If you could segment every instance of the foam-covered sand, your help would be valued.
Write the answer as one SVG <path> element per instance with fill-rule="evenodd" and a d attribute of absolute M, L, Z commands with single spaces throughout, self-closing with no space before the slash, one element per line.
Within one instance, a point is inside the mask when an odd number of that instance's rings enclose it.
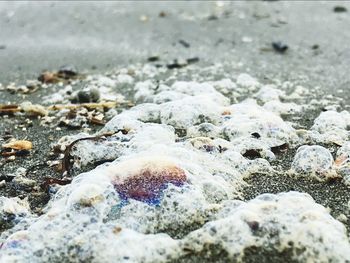
<path fill-rule="evenodd" d="M 89 86 L 100 88 L 104 100 L 122 98 L 116 86 L 123 85 L 137 105 L 120 113 L 110 112 L 114 117 L 95 135 L 114 134 L 102 140 L 86 140 L 76 143 L 70 153 L 74 161 L 72 169 L 78 170 L 101 160 L 113 160 L 75 177 L 70 185 L 59 187 L 40 217 L 34 216 L 22 200 L 1 198 L 0 217 L 11 215 L 13 227 L 1 235 L 0 261 L 7 262 L 164 262 L 195 258 L 200 262 L 201 255 L 221 251 L 226 260 L 242 260 L 246 249 L 253 247 L 280 251 L 291 250 L 293 259 L 303 262 L 350 262 L 350 245 L 345 226 L 331 216 L 326 208 L 318 204 L 307 194 L 295 192 L 261 195 L 247 202 L 240 201 L 242 190 L 246 185 L 244 179 L 255 173 L 263 174 L 279 173 L 283 176 L 307 176 L 316 180 L 341 179 L 346 185 L 350 182 L 349 161 L 349 139 L 350 113 L 346 111 L 338 112 L 330 110 L 321 113 L 309 130 L 297 129 L 298 123 L 285 121 L 284 116 L 297 116 L 307 108 L 303 88 L 297 86 L 288 94 L 285 88 L 287 84 L 263 84 L 253 77 L 244 73 L 231 78 L 227 76 L 217 80 L 204 79 L 194 76 L 195 81 L 182 81 L 180 76 L 191 71 L 181 70 L 160 83 L 153 79 L 164 73 L 164 69 L 137 65 L 130 71 L 122 70 L 113 75 L 88 77 Z M 288 171 L 280 170 L 271 164 L 286 149 L 298 149 Z M 90 136 L 83 133 L 63 138 L 57 143 L 63 151 L 73 140 Z M 336 155 L 336 161 L 326 147 L 327 143 L 336 143 L 341 146 Z M 46 102 L 67 100 L 64 93 L 46 98 Z"/>

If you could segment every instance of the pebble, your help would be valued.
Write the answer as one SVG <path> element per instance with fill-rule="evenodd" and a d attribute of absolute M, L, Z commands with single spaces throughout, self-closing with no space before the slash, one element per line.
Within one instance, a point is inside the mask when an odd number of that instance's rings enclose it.
<path fill-rule="evenodd" d="M 58 72 L 58 74 L 59 74 L 65 77 L 66 78 L 68 78 L 78 75 L 78 72 L 75 66 L 71 65 L 65 65 L 61 67 L 60 68 Z"/>
<path fill-rule="evenodd" d="M 183 40 L 179 40 L 179 43 L 186 48 L 189 48 L 190 46 L 190 45 L 187 41 Z"/>
<path fill-rule="evenodd" d="M 80 90 L 77 94 L 77 98 L 79 103 L 83 103 L 98 102 L 100 98 L 100 93 L 98 89 L 96 88 L 85 88 L 87 89 Z"/>
<path fill-rule="evenodd" d="M 282 54 L 286 52 L 288 50 L 288 46 L 285 44 L 281 42 L 272 42 L 272 46 L 275 51 Z"/>
<path fill-rule="evenodd" d="M 347 8 L 343 6 L 335 6 L 333 10 L 334 12 L 338 13 L 342 13 L 347 12 Z"/>

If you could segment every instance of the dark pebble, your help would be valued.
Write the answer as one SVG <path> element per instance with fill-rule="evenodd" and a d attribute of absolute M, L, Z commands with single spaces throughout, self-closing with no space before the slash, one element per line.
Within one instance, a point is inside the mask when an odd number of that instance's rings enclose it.
<path fill-rule="evenodd" d="M 58 72 L 60 74 L 65 76 L 66 77 L 72 77 L 77 75 L 78 73 L 77 69 L 72 65 L 65 65 L 61 67 L 60 68 Z"/>
<path fill-rule="evenodd" d="M 100 98 L 100 93 L 98 89 L 96 88 L 90 88 L 92 89 L 88 89 L 80 90 L 77 94 L 77 100 L 80 104 L 81 103 L 98 102 Z"/>
<path fill-rule="evenodd" d="M 346 8 L 342 6 L 335 6 L 333 10 L 334 12 L 338 13 L 347 12 L 347 8 Z"/>
<path fill-rule="evenodd" d="M 314 50 L 319 49 L 319 45 L 317 44 L 313 45 L 311 48 Z"/>
<path fill-rule="evenodd" d="M 259 139 L 261 137 L 259 133 L 255 132 L 251 134 L 251 136 L 257 139 Z"/>
<path fill-rule="evenodd" d="M 6 180 L 4 181 L 8 182 L 11 182 L 15 177 L 16 176 L 8 175 L 3 175 L 5 176 L 0 176 L 0 181 Z"/>
<path fill-rule="evenodd" d="M 166 13 L 163 11 L 162 10 L 159 14 L 159 17 L 166 17 Z"/>
<path fill-rule="evenodd" d="M 218 20 L 218 17 L 215 15 L 210 15 L 208 18 L 209 21 L 216 20 Z"/>
<path fill-rule="evenodd" d="M 189 48 L 190 46 L 190 44 L 184 40 L 179 40 L 179 43 L 185 47 L 185 48 Z"/>
<path fill-rule="evenodd" d="M 282 43 L 283 42 L 272 42 L 272 46 L 275 51 L 279 53 L 285 53 L 287 51 L 288 47 L 287 45 Z"/>
<path fill-rule="evenodd" d="M 186 60 L 188 64 L 195 63 L 199 62 L 200 59 L 197 57 L 192 57 L 194 58 L 189 58 Z"/>
<path fill-rule="evenodd" d="M 6 49 L 6 45 L 0 45 L 0 50 Z"/>
<path fill-rule="evenodd" d="M 181 68 L 187 66 L 187 61 L 182 61 L 174 60 L 174 62 L 169 64 L 167 64 L 167 68 L 170 69 L 174 69 Z"/>
<path fill-rule="evenodd" d="M 242 155 L 247 158 L 249 159 L 253 159 L 260 158 L 262 157 L 260 153 L 260 150 L 254 149 L 250 149 L 248 150 L 243 154 Z"/>
<path fill-rule="evenodd" d="M 80 90 L 77 95 L 78 101 L 81 103 L 89 103 L 90 101 L 90 93 L 88 91 L 84 90 Z"/>
<path fill-rule="evenodd" d="M 147 59 L 150 63 L 151 62 L 159 61 L 160 57 L 159 59 L 159 56 L 152 56 Z"/>
<path fill-rule="evenodd" d="M 20 150 L 16 151 L 15 155 L 18 156 L 25 156 L 30 154 L 30 151 L 28 150 Z"/>

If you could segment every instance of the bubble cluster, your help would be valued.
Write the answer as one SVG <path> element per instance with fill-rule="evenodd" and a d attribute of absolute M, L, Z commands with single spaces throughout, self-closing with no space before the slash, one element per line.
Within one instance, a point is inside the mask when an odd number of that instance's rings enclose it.
<path fill-rule="evenodd" d="M 350 260 L 349 255 L 350 245 L 344 225 L 332 217 L 327 209 L 316 203 L 309 195 L 296 192 L 260 195 L 251 200 L 243 201 L 242 190 L 248 186 L 245 179 L 252 175 L 281 174 L 281 168 L 274 164 L 284 153 L 298 148 L 292 161 L 288 163 L 295 176 L 309 176 L 321 180 L 340 174 L 345 180 L 350 156 L 347 141 L 348 112 L 326 111 L 319 116 L 310 130 L 306 131 L 297 130 L 294 123 L 285 121 L 283 115 L 299 113 L 304 106 L 287 101 L 291 98 L 300 98 L 304 91 L 301 87 L 289 96 L 278 84 L 263 85 L 246 73 L 233 78 L 224 75 L 221 80 L 183 81 L 190 71 L 181 71 L 159 82 L 153 81 L 156 77 L 160 79 L 164 71 L 148 65 L 132 67 L 133 77 L 127 75 L 128 70 L 121 70 L 114 76 L 89 76 L 90 86 L 99 88 L 102 99 L 115 94 L 119 87 L 125 87 L 137 105 L 116 114 L 95 136 L 99 140 L 80 140 L 70 148 L 71 143 L 91 135 L 83 133 L 62 138 L 57 145 L 62 151 L 69 149 L 75 171 L 104 160 L 110 160 L 89 171 L 75 176 L 70 185 L 60 186 L 40 217 L 32 217 L 29 212 L 14 204 L 5 206 L 10 200 L 0 199 L 2 219 L 5 210 L 21 215 L 12 229 L 1 234 L 0 262 L 163 262 L 188 260 L 199 261 L 204 254 L 209 258 L 220 251 L 225 261 L 242 260 L 248 248 L 274 249 L 278 251 L 292 251 L 291 258 L 301 262 L 345 262 Z M 311 142 L 335 142 L 343 146 L 338 150 L 335 162 L 328 148 L 318 145 L 305 145 Z M 253 98 L 242 100 L 238 99 L 247 95 Z"/>
<path fill-rule="evenodd" d="M 334 162 L 333 157 L 329 151 L 329 150 L 321 146 L 315 145 L 311 146 L 305 145 L 300 147 L 299 147 L 297 151 L 292 164 L 292 168 L 295 172 L 303 174 L 311 174 L 321 178 L 327 177 L 332 175 L 332 171 Z"/>

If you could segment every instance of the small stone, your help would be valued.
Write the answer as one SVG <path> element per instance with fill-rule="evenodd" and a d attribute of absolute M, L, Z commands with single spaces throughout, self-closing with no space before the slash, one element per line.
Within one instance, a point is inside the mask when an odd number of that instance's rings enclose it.
<path fill-rule="evenodd" d="M 90 93 L 88 91 L 84 90 L 80 90 L 77 95 L 78 101 L 81 103 L 89 103 L 91 100 Z"/>
<path fill-rule="evenodd" d="M 149 62 L 154 62 L 159 61 L 160 57 L 159 59 L 159 56 L 155 55 L 150 57 L 147 59 Z"/>
<path fill-rule="evenodd" d="M 59 76 L 65 78 L 69 78 L 77 75 L 78 73 L 77 68 L 76 70 L 75 66 L 71 65 L 65 65 L 61 67 L 60 68 L 58 72 Z"/>
<path fill-rule="evenodd" d="M 272 42 L 272 46 L 275 51 L 279 53 L 284 53 L 288 50 L 288 46 L 287 45 L 282 43 L 283 42 Z"/>
<path fill-rule="evenodd" d="M 159 17 L 163 17 L 161 18 L 166 17 L 167 14 L 163 11 L 162 10 L 159 14 Z"/>
<path fill-rule="evenodd" d="M 218 16 L 214 15 L 210 15 L 209 17 L 208 15 L 208 20 L 210 21 L 214 20 L 218 20 Z"/>
<path fill-rule="evenodd" d="M 189 58 L 186 60 L 188 64 L 196 63 L 199 62 L 199 58 L 197 57 L 192 57 L 194 58 Z"/>
<path fill-rule="evenodd" d="M 255 132 L 251 134 L 251 136 L 257 139 L 259 139 L 261 136 L 259 133 Z"/>
<path fill-rule="evenodd" d="M 190 46 L 190 44 L 184 40 L 179 40 L 179 43 L 186 48 L 189 48 Z"/>
<path fill-rule="evenodd" d="M 335 6 L 333 10 L 334 12 L 339 13 L 347 12 L 347 8 L 346 8 L 342 6 Z"/>

